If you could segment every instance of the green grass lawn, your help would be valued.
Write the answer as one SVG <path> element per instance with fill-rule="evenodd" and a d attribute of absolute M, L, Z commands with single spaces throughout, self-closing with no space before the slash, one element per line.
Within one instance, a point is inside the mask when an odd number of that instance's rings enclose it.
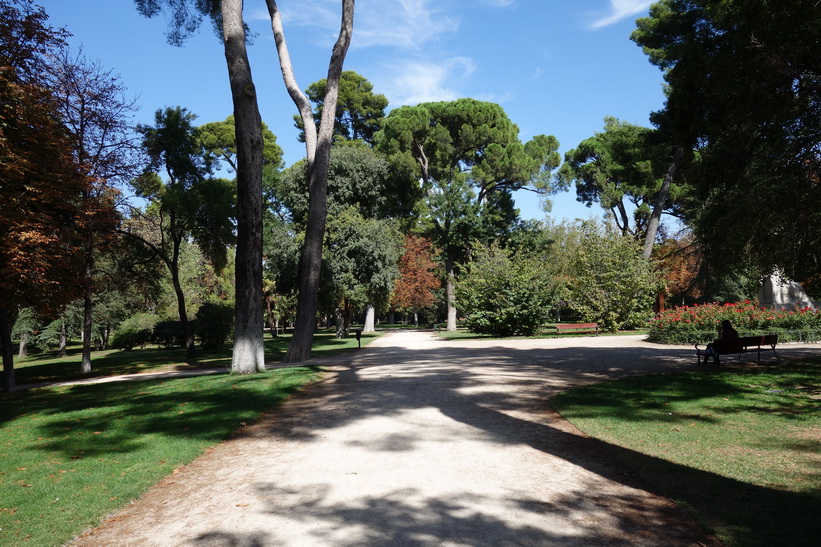
<path fill-rule="evenodd" d="M 0 460 L 3 464 L 0 474 L 0 545 L 60 545 L 109 513 L 137 497 L 164 476 L 202 454 L 205 449 L 223 440 L 320 374 L 315 368 L 294 367 L 253 375 L 215 375 L 168 380 L 115 383 L 39 389 L 0 397 Z"/>
<path fill-rule="evenodd" d="M 181 348 L 163 349 L 150 346 L 146 349 L 94 351 L 92 355 L 92 373 L 80 374 L 81 349 L 77 344 L 70 346 L 67 357 L 59 358 L 54 351 L 40 353 L 21 359 L 15 358 L 15 377 L 18 385 L 135 373 L 174 370 L 229 368 L 231 364 L 231 352 L 229 348 L 224 351 L 207 353 L 198 348 L 197 358 L 192 361 L 187 361 L 185 350 Z M 352 350 L 358 347 L 354 336 L 343 339 L 336 339 L 334 330 L 324 329 L 315 333 L 311 357 L 319 357 Z M 267 362 L 278 362 L 282 360 L 291 338 L 289 333 L 275 338 L 265 334 L 265 356 Z M 380 334 L 362 334 L 362 347 Z"/>
<path fill-rule="evenodd" d="M 630 378 L 571 390 L 556 397 L 553 402 L 557 411 L 587 434 L 609 444 L 621 459 L 663 494 L 693 511 L 700 522 L 727 545 L 761 546 L 788 545 L 818 545 L 821 531 L 821 359 L 784 365 L 713 369 L 697 373 Z"/>

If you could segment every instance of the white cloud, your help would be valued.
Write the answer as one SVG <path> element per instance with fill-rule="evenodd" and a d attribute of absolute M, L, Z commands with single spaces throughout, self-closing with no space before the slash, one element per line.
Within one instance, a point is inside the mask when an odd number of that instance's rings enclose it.
<path fill-rule="evenodd" d="M 443 34 L 456 32 L 459 25 L 459 19 L 454 13 L 452 2 L 440 0 L 359 0 L 356 6 L 352 47 L 386 46 L 417 50 L 425 44 L 436 40 Z M 287 4 L 282 7 L 283 21 L 286 26 L 314 27 L 320 29 L 318 36 L 321 40 L 333 42 L 338 35 L 341 15 L 338 0 L 304 0 L 298 3 Z M 511 0 L 491 0 L 495 2 L 507 2 Z"/>
<path fill-rule="evenodd" d="M 592 22 L 590 28 L 594 30 L 614 24 L 624 19 L 641 13 L 648 9 L 654 0 L 609 0 L 610 10 L 608 14 Z"/>
<path fill-rule="evenodd" d="M 353 42 L 353 47 L 386 46 L 417 50 L 423 45 L 436 40 L 443 34 L 457 32 L 460 18 L 447 12 L 448 2 L 428 0 L 363 0 L 358 4 Z"/>
<path fill-rule="evenodd" d="M 421 102 L 444 101 L 454 100 L 464 95 L 454 86 L 470 75 L 475 69 L 473 61 L 465 57 L 453 57 L 438 63 L 432 61 L 410 60 L 399 62 L 387 68 L 385 73 L 375 85 L 379 90 L 387 96 L 391 105 L 395 106 L 406 105 L 414 105 Z"/>

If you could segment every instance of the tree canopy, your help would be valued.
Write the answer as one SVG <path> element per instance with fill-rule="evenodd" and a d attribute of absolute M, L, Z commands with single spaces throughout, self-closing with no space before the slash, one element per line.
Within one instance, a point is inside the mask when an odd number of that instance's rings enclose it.
<path fill-rule="evenodd" d="M 483 230 L 499 231 L 499 221 L 511 223 L 516 217 L 510 195 L 513 191 L 526 188 L 545 194 L 553 192 L 551 171 L 559 165 L 558 142 L 554 137 L 539 135 L 523 145 L 518 136 L 518 127 L 513 124 L 499 105 L 470 99 L 461 99 L 450 102 L 425 103 L 396 108 L 384 119 L 382 130 L 375 135 L 376 147 L 388 156 L 392 164 L 405 171 L 411 180 L 421 180 L 431 227 L 430 236 L 443 253 L 447 278 L 448 310 L 448 330 L 455 330 L 456 311 L 453 279 L 457 262 L 463 260 L 470 241 L 481 236 Z"/>
<path fill-rule="evenodd" d="M 334 126 L 334 134 L 336 138 L 351 141 L 361 140 L 372 144 L 375 132 L 379 130 L 388 101 L 384 95 L 373 92 L 373 85 L 364 77 L 353 71 L 342 71 L 340 79 Z M 311 84 L 306 90 L 306 95 L 315 105 L 314 119 L 318 129 L 324 106 L 324 99 L 327 92 L 327 79 L 323 79 Z M 299 140 L 304 143 L 305 137 L 301 116 L 295 116 L 295 125 L 300 131 Z"/>
<path fill-rule="evenodd" d="M 726 0 L 662 0 L 652 5 L 649 17 L 639 19 L 631 38 L 643 48 L 652 63 L 663 69 L 668 86 L 668 97 L 663 114 L 678 145 L 695 152 L 695 165 L 685 174 L 702 206 L 694 208 L 687 219 L 704 245 L 710 262 L 730 270 L 751 256 L 764 274 L 777 267 L 790 276 L 805 278 L 821 273 L 821 185 L 817 184 L 821 176 L 821 11 L 816 0 L 741 2 Z M 755 222 L 748 222 L 751 214 L 755 214 Z"/>

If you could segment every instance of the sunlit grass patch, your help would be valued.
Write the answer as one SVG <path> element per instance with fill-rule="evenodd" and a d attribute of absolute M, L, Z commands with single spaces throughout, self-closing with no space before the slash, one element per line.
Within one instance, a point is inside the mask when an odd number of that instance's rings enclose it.
<path fill-rule="evenodd" d="M 660 375 L 626 379 L 571 390 L 555 397 L 554 406 L 564 417 L 586 433 L 609 444 L 629 464 L 667 496 L 696 510 L 701 521 L 729 545 L 813 545 L 821 535 L 821 524 L 816 516 L 821 514 L 821 407 L 820 360 L 779 366 L 758 366 L 673 375 Z"/>
<path fill-rule="evenodd" d="M 2 396 L 0 400 L 0 459 L 4 464 L 0 473 L 0 545 L 60 545 L 113 510 L 124 505 L 176 468 L 193 460 L 209 447 L 228 437 L 320 374 L 316 369 L 304 368 L 283 368 L 272 372 L 247 376 L 219 375 L 156 381 L 116 383 L 43 389 Z"/>

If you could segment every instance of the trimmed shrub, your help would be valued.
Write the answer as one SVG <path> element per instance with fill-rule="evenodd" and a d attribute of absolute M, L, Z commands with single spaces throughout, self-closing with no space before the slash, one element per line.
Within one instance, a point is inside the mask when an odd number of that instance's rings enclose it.
<path fill-rule="evenodd" d="M 234 328 L 234 306 L 230 304 L 209 302 L 202 305 L 197 313 L 196 330 L 196 335 L 205 350 L 212 351 L 217 351 L 223 348 L 227 340 L 232 333 Z"/>
<path fill-rule="evenodd" d="M 154 328 L 157 323 L 157 318 L 154 314 L 146 313 L 139 313 L 126 319 L 118 326 L 114 334 L 114 338 L 110 346 L 115 349 L 123 349 L 130 352 L 134 347 L 143 346 L 150 341 Z"/>
<path fill-rule="evenodd" d="M 472 332 L 497 336 L 534 335 L 548 322 L 548 315 L 558 298 L 558 287 L 552 276 L 546 273 L 544 258 L 537 255 L 531 256 L 521 253 L 511 257 L 508 251 L 494 246 L 488 249 L 481 248 L 476 250 L 475 259 L 467 265 L 467 269 L 457 285 L 457 306 L 465 318 L 463 323 Z"/>
<path fill-rule="evenodd" d="M 185 345 L 185 338 L 182 323 L 178 320 L 165 320 L 157 323 L 153 330 L 152 339 L 153 342 L 165 348 L 182 347 Z"/>
<path fill-rule="evenodd" d="M 821 311 L 808 308 L 792 310 L 776 310 L 759 308 L 757 300 L 746 300 L 742 302 L 721 304 L 717 303 L 679 307 L 663 312 L 650 322 L 649 341 L 670 344 L 699 344 L 708 343 L 716 339 L 719 323 L 725 319 L 730 321 L 742 337 L 767 334 L 778 334 L 780 342 L 800 341 L 805 342 L 821 340 Z"/>

